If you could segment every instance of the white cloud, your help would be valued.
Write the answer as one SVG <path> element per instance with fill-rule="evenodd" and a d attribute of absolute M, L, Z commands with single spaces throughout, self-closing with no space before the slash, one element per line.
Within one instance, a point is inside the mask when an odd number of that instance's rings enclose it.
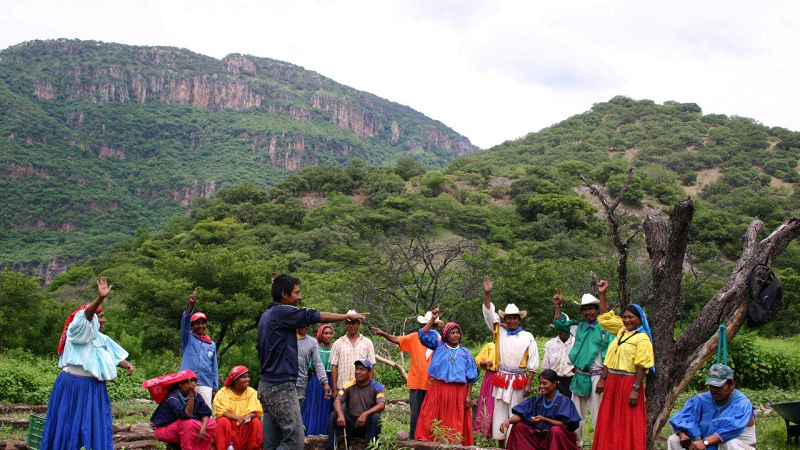
<path fill-rule="evenodd" d="M 668 100 L 696 102 L 708 112 L 749 116 L 769 125 L 800 129 L 800 91 L 794 87 L 800 76 L 800 62 L 794 50 L 800 43 L 800 30 L 795 24 L 800 14 L 800 3 L 785 1 L 730 1 L 722 2 L 586 1 L 554 2 L 482 0 L 400 0 L 226 1 L 196 0 L 82 1 L 5 0 L 0 18 L 0 49 L 30 39 L 69 37 L 135 44 L 177 46 L 220 58 L 229 53 L 245 53 L 288 61 L 319 72 L 340 82 L 410 106 L 454 128 L 484 148 L 548 126 L 619 94 L 662 102 Z"/>

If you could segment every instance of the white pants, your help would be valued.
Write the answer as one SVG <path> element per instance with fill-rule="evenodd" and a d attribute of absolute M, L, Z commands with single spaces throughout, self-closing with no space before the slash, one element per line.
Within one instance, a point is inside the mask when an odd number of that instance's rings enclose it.
<path fill-rule="evenodd" d="M 512 416 L 512 408 L 524 400 L 523 389 L 514 389 L 511 394 L 511 399 L 509 403 L 507 403 L 501 399 L 494 398 L 494 408 L 492 420 L 492 437 L 496 440 L 505 440 L 510 432 L 511 426 L 507 429 L 505 433 L 500 432 L 500 425 Z"/>
<path fill-rule="evenodd" d="M 581 421 L 579 427 L 576 431 L 579 446 L 582 445 L 584 433 L 586 417 L 586 409 L 588 408 L 591 414 L 593 424 L 597 423 L 596 422 L 601 401 L 602 395 L 595 392 L 596 386 L 601 377 L 599 375 L 591 376 L 592 384 L 591 391 L 589 396 L 580 396 L 573 392 L 572 396 L 572 400 L 581 418 Z"/>
<path fill-rule="evenodd" d="M 196 385 L 195 390 L 196 394 L 202 397 L 204 401 L 213 412 L 212 393 L 213 392 L 212 387 Z"/>
<path fill-rule="evenodd" d="M 755 450 L 754 446 L 737 438 L 738 439 L 733 439 L 723 443 L 718 444 L 718 450 Z M 667 441 L 668 450 L 684 450 L 680 443 L 680 439 L 677 434 L 672 434 Z"/>

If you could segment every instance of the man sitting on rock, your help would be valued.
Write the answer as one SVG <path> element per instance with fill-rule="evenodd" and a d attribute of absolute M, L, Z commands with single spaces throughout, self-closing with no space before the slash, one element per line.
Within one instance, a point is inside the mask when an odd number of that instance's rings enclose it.
<path fill-rule="evenodd" d="M 728 366 L 720 363 L 712 365 L 706 381 L 709 391 L 689 399 L 681 410 L 669 419 L 675 433 L 668 440 L 668 450 L 678 450 L 684 448 L 692 450 L 754 450 L 756 441 L 755 424 L 752 403 L 744 394 L 737 390 L 733 370 Z"/>
<path fill-rule="evenodd" d="M 345 383 L 334 401 L 333 407 L 334 411 L 330 416 L 328 438 L 326 449 L 333 450 L 344 429 L 346 439 L 353 437 L 364 437 L 366 445 L 377 440 L 381 432 L 380 414 L 385 408 L 385 391 L 384 386 L 372 379 L 373 362 L 366 358 L 354 361 L 355 379 Z M 346 415 L 343 409 L 343 403 L 346 404 Z"/>

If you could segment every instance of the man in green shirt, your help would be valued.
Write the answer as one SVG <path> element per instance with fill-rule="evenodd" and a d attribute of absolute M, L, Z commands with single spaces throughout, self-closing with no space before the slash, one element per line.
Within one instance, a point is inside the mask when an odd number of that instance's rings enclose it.
<path fill-rule="evenodd" d="M 583 295 L 580 307 L 584 320 L 580 325 L 572 325 L 569 330 L 575 338 L 575 343 L 569 354 L 570 360 L 575 367 L 575 374 L 570 385 L 572 393 L 572 399 L 581 417 L 581 425 L 576 431 L 580 446 L 582 442 L 587 407 L 591 413 L 593 424 L 596 419 L 602 397 L 602 389 L 599 393 L 596 386 L 601 376 L 603 364 L 608 344 L 613 340 L 614 336 L 602 329 L 597 321 L 600 300 L 588 293 Z M 562 298 L 560 290 L 557 290 L 554 299 L 555 312 L 554 323 L 563 326 L 567 320 L 566 316 L 562 314 Z M 599 296 L 605 297 L 608 286 L 607 280 L 602 280 L 597 284 Z"/>

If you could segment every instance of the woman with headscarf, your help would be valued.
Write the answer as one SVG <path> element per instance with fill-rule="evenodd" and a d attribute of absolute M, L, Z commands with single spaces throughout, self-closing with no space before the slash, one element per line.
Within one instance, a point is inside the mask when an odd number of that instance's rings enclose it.
<path fill-rule="evenodd" d="M 113 439 L 111 405 L 105 382 L 115 379 L 117 375 L 117 366 L 124 368 L 130 375 L 133 371 L 132 365 L 126 360 L 128 353 L 109 337 L 101 332 L 106 321 L 105 315 L 100 305 L 109 294 L 113 286 L 108 286 L 106 277 L 101 277 L 97 282 L 98 295 L 94 301 L 73 311 L 66 320 L 58 347 L 59 360 L 58 365 L 63 371 L 57 377 L 49 398 L 46 419 L 40 448 L 44 450 L 59 449 L 70 450 L 82 448 L 89 450 L 104 450 L 113 448 Z"/>
<path fill-rule="evenodd" d="M 217 423 L 215 442 L 216 449 L 221 450 L 227 449 L 231 443 L 236 450 L 260 450 L 263 443 L 263 430 L 260 418 L 263 414 L 262 406 L 258 398 L 256 390 L 249 386 L 251 377 L 247 367 L 239 365 L 232 368 L 223 384 L 225 386 L 214 396 L 214 413 Z"/>
<path fill-rule="evenodd" d="M 477 368 L 470 352 L 461 345 L 462 333 L 460 326 L 454 322 L 447 323 L 443 329 L 442 340 L 438 340 L 438 334 L 431 330 L 439 314 L 439 308 L 432 310 L 431 320 L 419 331 L 419 338 L 424 346 L 434 351 L 428 370 L 431 380 L 431 384 L 422 406 L 415 432 L 415 439 L 423 441 L 437 441 L 443 438 L 451 443 L 469 446 L 474 444 L 472 425 L 471 398 L 472 385 L 477 379 Z M 433 422 L 438 420 L 438 429 L 434 429 Z"/>
<path fill-rule="evenodd" d="M 211 417 L 212 413 L 210 407 L 196 391 L 197 376 L 192 370 L 181 370 L 180 372 L 166 375 L 145 381 L 142 386 L 149 391 L 158 404 L 149 421 L 155 426 L 155 438 L 160 441 L 181 446 L 181 450 L 209 450 L 214 442 L 216 427 L 216 421 Z"/>
<path fill-rule="evenodd" d="M 646 409 L 643 385 L 644 376 L 648 370 L 654 371 L 654 354 L 649 324 L 644 310 L 638 304 L 632 304 L 626 307 L 621 317 L 617 316 L 614 311 L 608 311 L 603 281 L 599 283 L 600 314 L 598 321 L 601 327 L 617 337 L 609 344 L 604 362 L 603 372 L 596 388 L 599 393 L 603 393 L 595 429 L 593 444 L 593 450 L 632 450 L 645 449 L 647 438 Z"/>
<path fill-rule="evenodd" d="M 539 376 L 539 395 L 528 399 L 515 406 L 512 410 L 513 416 L 500 425 L 500 429 L 504 431 L 513 424 L 507 443 L 507 449 L 512 450 L 580 450 L 575 431 L 579 426 L 581 418 L 574 404 L 569 396 L 563 394 L 557 389 L 558 381 L 557 373 L 550 369 L 544 369 Z"/>
<path fill-rule="evenodd" d="M 494 342 L 491 342 L 484 345 L 475 358 L 475 362 L 478 368 L 485 370 L 484 377 L 481 385 L 474 422 L 474 431 L 480 436 L 487 438 L 491 438 L 493 413 L 494 407 L 493 386 L 493 382 L 498 366 L 497 355 Z"/>
<path fill-rule="evenodd" d="M 182 315 L 180 332 L 182 353 L 182 361 L 180 370 L 191 370 L 197 374 L 198 379 L 196 389 L 197 394 L 202 396 L 207 405 L 212 405 L 213 394 L 217 391 L 219 382 L 218 374 L 217 348 L 215 343 L 207 333 L 207 317 L 205 313 L 194 311 L 199 289 L 195 288 L 193 292 L 189 295 L 188 304 Z"/>
<path fill-rule="evenodd" d="M 316 376 L 313 370 L 313 364 L 309 364 L 309 381 L 302 409 L 302 419 L 305 426 L 307 435 L 325 435 L 328 431 L 328 423 L 333 407 L 333 400 L 330 395 L 326 393 L 323 385 L 315 381 Z M 332 386 L 330 355 L 334 335 L 333 328 L 328 324 L 323 324 L 317 331 L 316 337 L 318 344 L 319 356 L 326 371 L 329 386 Z"/>

